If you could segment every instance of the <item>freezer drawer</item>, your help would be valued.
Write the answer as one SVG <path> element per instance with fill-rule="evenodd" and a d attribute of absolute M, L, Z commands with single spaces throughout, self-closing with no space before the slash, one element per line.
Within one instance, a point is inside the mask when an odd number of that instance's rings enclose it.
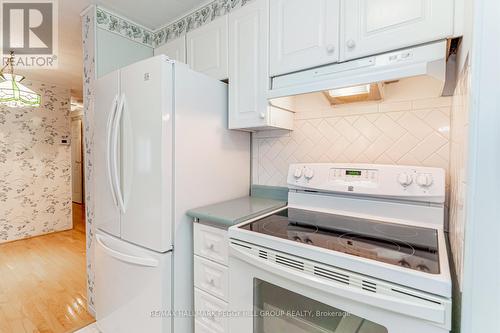
<path fill-rule="evenodd" d="M 95 302 L 97 322 L 98 327 L 102 333 L 134 333 L 138 332 L 159 333 L 171 332 L 171 264 L 172 256 L 171 252 L 163 253 L 157 253 L 131 244 L 98 231 L 96 235 L 95 258 L 96 271 L 95 282 Z"/>

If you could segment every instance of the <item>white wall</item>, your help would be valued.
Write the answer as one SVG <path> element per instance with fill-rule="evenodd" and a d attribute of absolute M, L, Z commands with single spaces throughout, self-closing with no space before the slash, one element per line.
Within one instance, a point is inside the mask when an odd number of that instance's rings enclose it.
<path fill-rule="evenodd" d="M 458 5 L 462 5 L 464 7 L 463 26 L 463 37 L 461 42 L 461 46 L 458 53 L 457 62 L 457 73 L 464 73 L 464 67 L 466 64 L 467 58 L 469 54 L 472 47 L 473 33 L 474 4 L 474 0 L 462 0 L 457 2 Z"/>
<path fill-rule="evenodd" d="M 70 145 L 60 145 L 61 136 L 70 136 L 70 90 L 44 83 L 23 81 L 23 83 L 41 94 L 42 104 L 40 108 L 11 108 L 0 105 L 0 243 L 21 239 L 72 228 L 71 199 L 71 154 Z"/>
<path fill-rule="evenodd" d="M 467 179 L 467 206 L 465 227 L 464 256 L 462 292 L 462 324 L 461 331 L 465 333 L 488 332 L 500 332 L 500 248 L 498 244 L 500 236 L 500 184 L 498 175 L 500 168 L 500 97 L 498 83 L 500 76 L 500 67 L 497 62 L 500 57 L 500 26 L 499 22 L 500 4 L 499 0 L 475 0 L 472 48 L 470 56 L 470 78 L 471 86 L 470 93 L 468 174 Z"/>
<path fill-rule="evenodd" d="M 97 49 L 96 47 L 97 78 L 125 66 L 153 56 L 153 48 L 147 46 L 143 44 L 131 40 L 112 32 L 97 27 Z"/>

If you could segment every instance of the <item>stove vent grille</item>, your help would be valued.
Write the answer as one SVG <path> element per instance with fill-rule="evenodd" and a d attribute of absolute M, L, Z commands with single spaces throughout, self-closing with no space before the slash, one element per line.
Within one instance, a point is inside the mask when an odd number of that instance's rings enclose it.
<path fill-rule="evenodd" d="M 367 291 L 374 292 L 376 292 L 377 284 L 369 281 L 363 280 L 362 283 L 362 288 Z"/>
<path fill-rule="evenodd" d="M 314 266 L 314 273 L 315 275 L 345 284 L 349 285 L 350 284 L 349 277 L 348 275 L 335 272 L 331 270 L 324 268 L 316 266 Z"/>
<path fill-rule="evenodd" d="M 259 257 L 263 259 L 267 259 L 268 258 L 267 253 L 267 252 L 263 250 L 259 250 Z"/>
<path fill-rule="evenodd" d="M 416 300 L 423 302 L 437 304 L 444 304 L 442 299 L 420 291 L 398 285 L 396 290 L 396 285 L 360 274 L 342 269 L 337 267 L 324 264 L 285 253 L 276 251 L 244 242 L 231 240 L 231 246 L 238 246 L 238 251 L 242 251 L 250 255 L 269 262 L 295 270 L 314 277 L 327 280 L 333 283 L 340 284 L 346 287 L 355 288 L 364 292 L 384 294 L 393 297 Z"/>
<path fill-rule="evenodd" d="M 275 258 L 275 262 L 279 264 L 283 265 L 300 270 L 304 270 L 304 263 L 298 260 L 292 259 L 288 257 L 285 257 L 281 255 L 277 255 L 276 253 Z"/>

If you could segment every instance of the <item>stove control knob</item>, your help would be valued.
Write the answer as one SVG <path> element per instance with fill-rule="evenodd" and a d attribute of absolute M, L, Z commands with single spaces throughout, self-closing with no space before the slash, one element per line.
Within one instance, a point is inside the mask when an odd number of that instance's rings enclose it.
<path fill-rule="evenodd" d="M 308 180 L 312 179 L 314 176 L 314 170 L 309 168 L 306 168 L 304 172 L 304 177 Z"/>
<path fill-rule="evenodd" d="M 416 181 L 419 186 L 424 187 L 428 187 L 432 185 L 433 183 L 433 178 L 431 174 L 418 174 L 416 178 Z"/>
<path fill-rule="evenodd" d="M 294 174 L 293 173 L 294 178 L 299 179 L 302 177 L 302 168 L 299 167 L 295 169 Z"/>
<path fill-rule="evenodd" d="M 413 181 L 412 176 L 406 173 L 401 173 L 400 175 L 399 173 L 398 180 L 399 184 L 400 184 L 405 187 L 411 185 Z"/>

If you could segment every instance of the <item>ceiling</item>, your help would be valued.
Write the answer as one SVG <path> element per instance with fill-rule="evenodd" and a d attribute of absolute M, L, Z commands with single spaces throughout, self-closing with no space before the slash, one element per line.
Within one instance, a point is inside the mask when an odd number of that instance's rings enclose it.
<path fill-rule="evenodd" d="M 97 0 L 97 4 L 101 5 L 106 8 L 122 16 L 142 25 L 147 28 L 153 30 L 157 29 L 189 12 L 211 1 L 205 0 L 141 0 L 139 6 L 137 0 Z"/>
<path fill-rule="evenodd" d="M 25 76 L 27 80 L 33 80 L 51 83 L 70 88 L 73 97 L 81 98 L 82 94 L 82 74 L 83 62 L 80 13 L 90 4 L 90 0 L 58 0 L 59 10 L 59 23 L 58 27 L 59 41 L 58 69 L 39 69 L 19 70 L 15 71 Z"/>
<path fill-rule="evenodd" d="M 139 6 L 137 0 L 59 0 L 59 65 L 58 69 L 42 69 L 18 70 L 19 74 L 26 76 L 27 80 L 33 80 L 52 83 L 70 88 L 72 96 L 77 99 L 82 99 L 82 81 L 83 63 L 81 29 L 80 13 L 92 3 L 96 3 L 122 16 L 153 30 L 160 27 L 209 2 L 205 0 L 141 0 Z"/>

